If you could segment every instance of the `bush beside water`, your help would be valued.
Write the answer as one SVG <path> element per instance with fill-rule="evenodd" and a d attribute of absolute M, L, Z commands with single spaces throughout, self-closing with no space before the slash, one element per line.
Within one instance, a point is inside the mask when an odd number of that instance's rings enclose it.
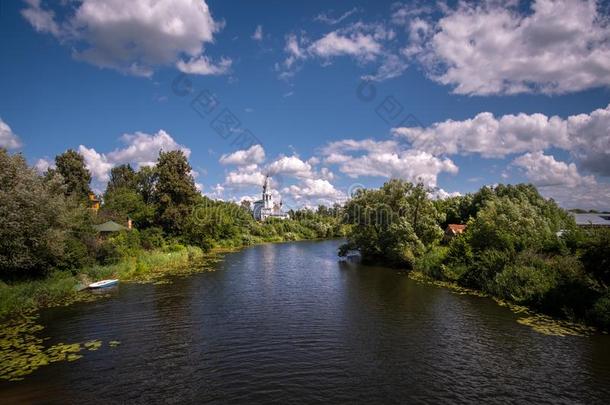
<path fill-rule="evenodd" d="M 429 199 L 423 186 L 392 180 L 378 190 L 362 190 L 347 204 L 346 209 L 353 213 L 345 216 L 351 228 L 347 242 L 340 250 L 340 254 L 346 254 L 351 250 L 358 250 L 365 259 L 415 270 L 428 279 L 452 283 L 554 316 L 610 329 L 610 228 L 578 228 L 571 215 L 557 206 L 555 201 L 544 199 L 532 185 L 499 185 L 493 188 L 484 187 L 477 193 L 435 201 Z M 442 238 L 442 230 L 449 223 L 467 224 L 465 232 L 448 240 Z"/>

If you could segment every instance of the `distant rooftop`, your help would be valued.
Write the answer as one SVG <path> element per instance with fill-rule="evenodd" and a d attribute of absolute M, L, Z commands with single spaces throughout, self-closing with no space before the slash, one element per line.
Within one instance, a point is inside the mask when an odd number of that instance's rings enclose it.
<path fill-rule="evenodd" d="M 610 226 L 610 214 L 588 213 L 578 214 L 580 213 L 573 213 L 572 215 L 574 216 L 576 224 L 580 226 Z"/>

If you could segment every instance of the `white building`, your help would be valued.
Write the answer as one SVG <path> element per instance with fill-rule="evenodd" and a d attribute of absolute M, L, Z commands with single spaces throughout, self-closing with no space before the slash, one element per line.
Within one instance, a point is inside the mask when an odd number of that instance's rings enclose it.
<path fill-rule="evenodd" d="M 289 215 L 282 211 L 282 202 L 278 203 L 274 202 L 269 186 L 269 176 L 267 176 L 264 183 L 263 188 L 262 195 L 262 199 L 254 202 L 253 209 L 253 214 L 255 219 L 261 221 L 270 218 L 287 219 Z"/>

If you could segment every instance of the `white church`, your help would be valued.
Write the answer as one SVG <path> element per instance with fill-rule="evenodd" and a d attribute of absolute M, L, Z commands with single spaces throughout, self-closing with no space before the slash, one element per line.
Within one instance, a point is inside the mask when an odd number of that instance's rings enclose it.
<path fill-rule="evenodd" d="M 266 176 L 262 193 L 262 199 L 254 202 L 253 207 L 253 215 L 256 220 L 263 221 L 269 218 L 285 219 L 289 218 L 288 214 L 282 211 L 282 202 L 276 203 L 273 200 L 269 185 L 269 176 Z"/>

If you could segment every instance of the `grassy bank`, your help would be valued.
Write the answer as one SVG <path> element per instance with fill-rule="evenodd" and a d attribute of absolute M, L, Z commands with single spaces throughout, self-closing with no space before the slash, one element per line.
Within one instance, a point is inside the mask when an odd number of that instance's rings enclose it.
<path fill-rule="evenodd" d="M 474 261 L 468 266 L 451 260 L 452 255 L 456 257 L 453 244 L 449 246 L 436 246 L 428 250 L 414 262 L 413 269 L 408 276 L 414 280 L 448 288 L 454 292 L 487 297 L 523 316 L 518 322 L 525 324 L 531 323 L 534 328 L 539 324 L 538 329 L 560 335 L 590 333 L 593 327 L 605 332 L 610 330 L 609 313 L 610 304 L 608 292 L 601 289 L 589 278 L 573 257 L 556 255 L 552 256 L 536 255 L 529 252 L 520 254 L 500 271 L 493 272 L 487 263 L 481 264 Z M 473 279 L 472 274 L 484 274 L 477 279 Z"/>
<path fill-rule="evenodd" d="M 303 240 L 313 240 L 288 232 L 284 237 L 276 235 L 265 238 L 251 238 L 238 243 L 230 240 L 219 243 L 208 252 L 193 246 L 172 245 L 168 248 L 149 251 L 141 250 L 135 255 L 122 258 L 117 263 L 105 265 L 97 264 L 74 271 L 54 271 L 44 278 L 7 283 L 0 281 L 0 320 L 30 313 L 40 308 L 65 305 L 89 299 L 91 295 L 83 291 L 89 283 L 105 279 L 115 278 L 125 282 L 154 282 L 169 276 L 185 275 L 202 271 L 211 267 L 214 262 L 218 260 L 221 254 L 257 244 L 285 242 Z"/>
<path fill-rule="evenodd" d="M 178 250 L 169 252 L 164 250 L 142 251 L 135 256 L 122 259 L 117 264 L 103 265 L 95 265 L 84 268 L 77 272 L 55 271 L 46 278 L 15 282 L 9 284 L 0 282 L 0 320 L 15 316 L 32 312 L 39 308 L 69 304 L 76 301 L 87 299 L 88 294 L 81 292 L 89 283 L 102 279 L 116 278 L 122 281 L 143 282 L 157 280 L 167 276 L 185 274 L 203 270 L 208 265 L 217 258 L 217 252 L 204 253 L 201 249 L 194 247 L 185 247 Z"/>

